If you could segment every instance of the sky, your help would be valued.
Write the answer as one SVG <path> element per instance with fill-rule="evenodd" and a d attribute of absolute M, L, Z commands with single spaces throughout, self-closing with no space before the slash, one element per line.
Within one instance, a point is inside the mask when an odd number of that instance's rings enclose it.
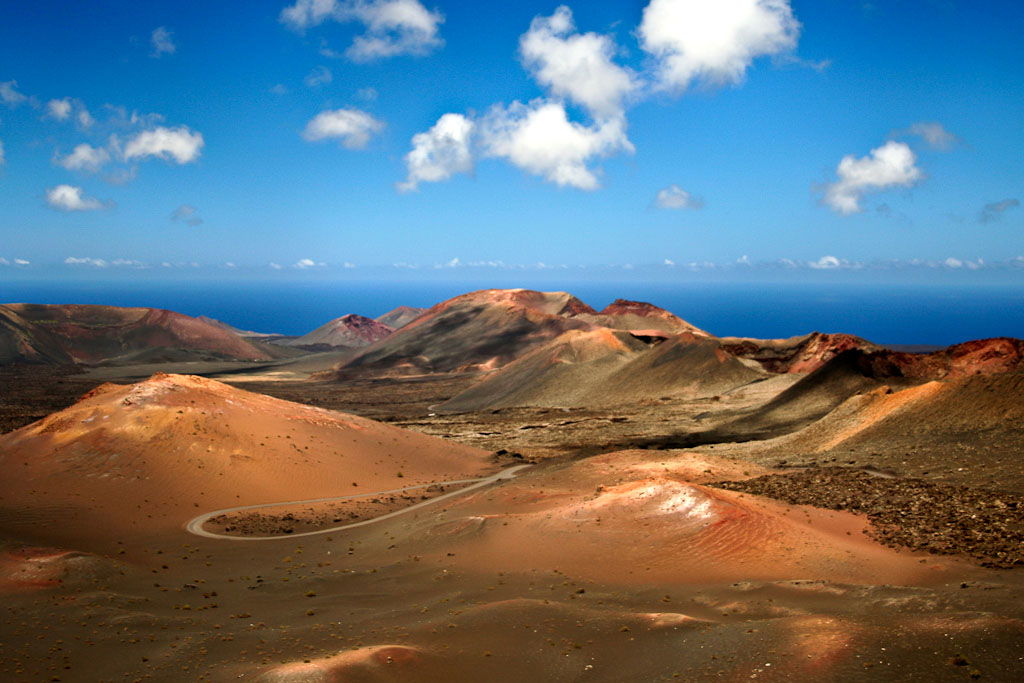
<path fill-rule="evenodd" d="M 814 275 L 823 271 L 923 273 L 940 279 L 975 270 L 1024 277 L 1024 6 L 1015 1 L 903 0 L 592 0 L 581 2 L 422 0 L 253 0 L 243 3 L 150 0 L 85 2 L 4 3 L 0 25 L 0 277 L 59 271 L 86 278 L 120 269 L 185 277 L 198 270 L 240 271 L 261 276 L 457 270 L 523 272 L 556 268 L 673 273 L 735 273 L 748 269 Z"/>

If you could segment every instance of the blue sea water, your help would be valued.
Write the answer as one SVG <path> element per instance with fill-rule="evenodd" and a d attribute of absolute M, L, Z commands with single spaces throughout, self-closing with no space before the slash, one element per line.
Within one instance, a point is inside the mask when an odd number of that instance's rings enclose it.
<path fill-rule="evenodd" d="M 667 309 L 698 326 L 719 336 L 788 337 L 814 331 L 851 333 L 883 344 L 944 345 L 975 339 L 999 336 L 1024 337 L 1024 287 L 1006 285 L 970 286 L 834 284 L 686 283 L 604 282 L 545 282 L 544 290 L 568 290 L 599 310 L 617 297 L 647 301 Z M 133 281 L 0 282 L 0 302 L 71 303 L 161 307 L 194 316 L 207 315 L 243 329 L 297 335 L 305 333 L 334 318 L 352 312 L 375 318 L 399 305 L 426 307 L 453 296 L 484 287 L 470 282 L 359 282 Z"/>

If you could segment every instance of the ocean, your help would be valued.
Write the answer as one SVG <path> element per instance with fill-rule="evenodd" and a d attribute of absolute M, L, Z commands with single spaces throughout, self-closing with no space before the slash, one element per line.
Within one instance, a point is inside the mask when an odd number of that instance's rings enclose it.
<path fill-rule="evenodd" d="M 974 339 L 1001 336 L 1024 337 L 1024 287 L 1007 285 L 972 286 L 847 284 L 670 283 L 568 281 L 545 283 L 537 289 L 570 291 L 598 310 L 618 297 L 646 301 L 664 308 L 718 336 L 787 337 L 814 331 L 852 333 L 884 345 L 946 345 Z M 400 305 L 426 307 L 459 294 L 493 285 L 469 282 L 382 282 L 156 281 L 120 281 L 0 282 L 0 302 L 99 304 L 164 308 L 195 316 L 206 315 L 246 330 L 301 335 L 341 315 L 353 312 L 374 318 Z"/>

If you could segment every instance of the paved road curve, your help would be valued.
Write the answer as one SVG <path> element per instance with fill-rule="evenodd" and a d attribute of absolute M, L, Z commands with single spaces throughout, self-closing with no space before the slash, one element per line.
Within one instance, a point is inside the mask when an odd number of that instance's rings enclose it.
<path fill-rule="evenodd" d="M 416 510 L 491 484 L 495 482 L 514 478 L 517 472 L 531 465 L 518 465 L 485 478 L 457 480 L 415 485 L 396 489 L 353 495 L 305 500 L 280 502 L 240 506 L 212 511 L 196 517 L 187 523 L 186 530 L 195 535 L 208 538 L 236 541 L 263 541 L 310 536 L 346 530 L 371 524 L 411 512 Z M 402 492 L 436 485 L 443 486 L 466 484 L 467 486 L 380 516 L 340 526 L 308 532 L 276 535 L 272 536 L 232 536 L 208 531 L 203 528 L 204 524 L 212 518 L 220 515 L 262 508 L 343 501 Z"/>

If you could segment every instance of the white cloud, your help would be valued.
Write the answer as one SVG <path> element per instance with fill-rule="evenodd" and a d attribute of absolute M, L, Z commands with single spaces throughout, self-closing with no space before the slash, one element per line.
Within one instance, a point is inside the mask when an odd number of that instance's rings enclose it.
<path fill-rule="evenodd" d="M 836 269 L 842 267 L 843 262 L 835 256 L 827 255 L 822 257 L 817 261 L 808 263 L 808 266 L 813 269 Z"/>
<path fill-rule="evenodd" d="M 18 266 L 26 266 L 31 264 L 32 263 L 28 260 L 19 258 L 15 258 L 17 259 L 14 259 L 14 264 Z"/>
<path fill-rule="evenodd" d="M 279 264 L 274 262 L 270 262 L 268 265 L 271 269 L 276 270 L 280 270 L 284 267 Z"/>
<path fill-rule="evenodd" d="M 376 101 L 379 97 L 379 93 L 374 87 L 368 87 L 357 90 L 356 95 L 358 98 L 368 102 Z"/>
<path fill-rule="evenodd" d="M 12 108 L 29 101 L 30 98 L 17 90 L 17 81 L 12 80 L 5 82 L 0 82 L 0 99 L 8 106 Z"/>
<path fill-rule="evenodd" d="M 297 0 L 294 4 L 281 11 L 280 21 L 293 29 L 301 31 L 329 20 L 341 22 L 361 22 L 365 27 L 365 32 L 355 38 L 345 54 L 354 61 L 367 61 L 399 55 L 423 55 L 444 44 L 439 35 L 439 25 L 445 20 L 440 13 L 427 10 L 418 0 Z"/>
<path fill-rule="evenodd" d="M 289 90 L 284 84 L 279 83 L 268 89 L 271 94 L 282 96 L 288 94 Z"/>
<path fill-rule="evenodd" d="M 87 257 L 67 257 L 64 261 L 65 264 L 70 265 L 86 265 L 97 268 L 105 268 L 110 264 L 106 261 L 107 260 Z"/>
<path fill-rule="evenodd" d="M 696 197 L 676 184 L 672 184 L 658 191 L 655 202 L 657 207 L 664 209 L 676 210 L 687 209 L 698 209 L 702 208 L 704 204 L 702 200 Z"/>
<path fill-rule="evenodd" d="M 10 264 L 10 263 L 6 258 L 2 257 L 0 257 L 0 265 L 5 266 L 11 265 Z"/>
<path fill-rule="evenodd" d="M 46 104 L 47 115 L 57 120 L 64 121 L 70 117 L 72 110 L 72 102 L 68 97 L 61 99 L 52 99 Z"/>
<path fill-rule="evenodd" d="M 151 37 L 151 43 L 153 50 L 151 54 L 152 57 L 158 58 L 165 54 L 173 54 L 178 50 L 173 38 L 173 33 L 164 26 L 160 26 L 153 30 Z"/>
<path fill-rule="evenodd" d="M 917 122 L 901 133 L 904 135 L 912 135 L 922 138 L 932 149 L 944 150 L 948 150 L 955 146 L 959 141 L 958 137 L 947 130 L 941 123 L 935 122 Z"/>
<path fill-rule="evenodd" d="M 86 108 L 83 107 L 78 110 L 77 117 L 79 125 L 83 128 L 90 128 L 95 122 L 94 118 Z"/>
<path fill-rule="evenodd" d="M 989 223 L 997 221 L 1001 219 L 1003 213 L 1009 210 L 1020 206 L 1020 201 L 1015 198 L 1008 198 L 1003 200 L 986 204 L 982 209 L 978 217 L 979 222 L 984 223 Z M 2 154 L 0 154 L 0 161 L 2 161 Z"/>
<path fill-rule="evenodd" d="M 333 74 L 330 69 L 324 66 L 317 66 L 305 77 L 303 82 L 307 87 L 314 88 L 332 82 L 333 78 Z"/>
<path fill-rule="evenodd" d="M 800 26 L 787 0 L 652 0 L 645 9 L 638 33 L 642 48 L 657 59 L 658 86 L 666 89 L 683 90 L 695 81 L 718 85 L 741 82 L 747 70 L 755 58 L 789 52 L 797 46 Z"/>
<path fill-rule="evenodd" d="M 104 204 L 97 199 L 85 196 L 81 187 L 62 184 L 49 189 L 46 194 L 46 201 L 52 208 L 66 212 L 98 210 L 105 208 Z"/>
<path fill-rule="evenodd" d="M 924 177 L 923 173 L 916 165 L 916 156 L 905 143 L 890 141 L 871 151 L 869 156 L 858 158 L 852 155 L 843 158 L 837 168 L 838 181 L 826 186 L 824 202 L 834 210 L 845 215 L 856 213 L 862 210 L 860 202 L 864 194 L 883 190 L 893 187 L 908 187 L 913 185 Z"/>
<path fill-rule="evenodd" d="M 296 262 L 292 267 L 299 269 L 306 269 L 316 267 L 324 267 L 326 264 L 322 262 L 317 262 L 311 259 L 307 258 L 303 258 Z"/>
<path fill-rule="evenodd" d="M 384 129 L 385 124 L 366 112 L 354 108 L 331 110 L 322 112 L 309 121 L 302 134 L 307 141 L 318 141 L 333 138 L 339 138 L 343 146 L 348 149 L 361 149 L 366 147 L 372 136 Z"/>
<path fill-rule="evenodd" d="M 471 147 L 471 139 L 475 126 L 474 122 L 460 114 L 446 113 L 428 131 L 416 134 L 412 139 L 413 148 L 405 157 L 408 174 L 407 180 L 397 186 L 400 191 L 411 191 L 417 189 L 420 182 L 437 182 L 446 180 L 456 173 L 470 173 L 473 168 L 473 155 Z"/>
<path fill-rule="evenodd" d="M 486 156 L 506 159 L 517 166 L 561 186 L 569 186 L 585 190 L 593 190 L 599 187 L 597 173 L 587 165 L 591 160 L 621 151 L 632 152 L 633 148 L 626 135 L 624 119 L 615 118 L 600 122 L 588 127 L 569 121 L 563 103 L 538 99 L 525 106 L 517 101 L 508 107 L 497 106 L 492 109 L 482 127 L 482 145 Z"/>
<path fill-rule="evenodd" d="M 953 269 L 958 269 L 964 267 L 964 262 L 955 258 L 951 257 L 942 262 L 946 267 Z"/>
<path fill-rule="evenodd" d="M 596 117 L 604 118 L 621 115 L 623 110 L 623 99 L 638 87 L 633 75 L 629 70 L 615 64 L 612 59 L 618 48 L 610 37 L 592 33 L 576 34 L 571 10 L 563 4 L 549 17 L 536 17 L 531 24 L 529 31 L 520 37 L 520 52 L 525 66 L 539 83 L 549 89 L 553 95 L 570 99 L 586 108 Z"/>
<path fill-rule="evenodd" d="M 173 222 L 182 222 L 190 226 L 195 227 L 200 226 L 204 222 L 195 206 L 184 204 L 176 208 L 169 217 Z"/>
<path fill-rule="evenodd" d="M 96 172 L 110 160 L 110 154 L 106 149 L 93 147 L 85 142 L 76 146 L 71 153 L 63 157 L 57 157 L 54 162 L 68 170 L 78 170 Z"/>
<path fill-rule="evenodd" d="M 153 129 L 141 132 L 128 142 L 123 152 L 125 160 L 154 156 L 166 160 L 173 160 L 180 164 L 187 164 L 199 158 L 204 142 L 203 136 L 199 133 L 191 131 L 187 126 L 181 126 L 172 129 L 160 126 Z"/>
<path fill-rule="evenodd" d="M 675 262 L 669 259 L 664 259 L 663 261 L 663 265 L 667 267 L 673 267 L 677 266 Z"/>

